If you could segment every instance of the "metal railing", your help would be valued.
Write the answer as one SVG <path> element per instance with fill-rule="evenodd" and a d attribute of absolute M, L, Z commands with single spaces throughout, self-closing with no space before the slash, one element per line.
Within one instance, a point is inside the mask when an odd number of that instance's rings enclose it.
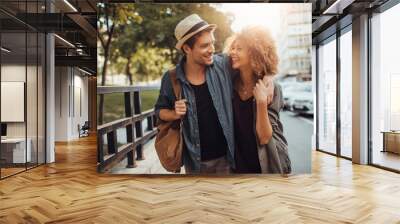
<path fill-rule="evenodd" d="M 126 157 L 128 161 L 127 167 L 131 168 L 135 167 L 135 160 L 143 160 L 143 146 L 152 138 L 156 135 L 157 131 L 154 127 L 156 121 L 154 109 L 152 109 L 142 112 L 141 109 L 141 105 L 140 92 L 148 90 L 156 90 L 156 87 L 149 87 L 127 86 L 120 87 L 114 86 L 97 86 L 97 95 L 100 95 L 116 93 L 124 93 L 125 118 L 120 119 L 99 125 L 97 130 L 98 158 L 97 168 L 99 172 L 105 172 L 113 167 Z M 126 144 L 118 145 L 118 141 L 117 130 L 121 128 L 126 128 Z M 142 123 L 143 120 L 147 120 L 147 128 L 145 132 L 143 132 Z M 106 134 L 106 144 L 103 141 Z M 103 149 L 105 145 L 107 145 L 107 150 Z M 136 154 L 136 159 L 134 158 Z"/>

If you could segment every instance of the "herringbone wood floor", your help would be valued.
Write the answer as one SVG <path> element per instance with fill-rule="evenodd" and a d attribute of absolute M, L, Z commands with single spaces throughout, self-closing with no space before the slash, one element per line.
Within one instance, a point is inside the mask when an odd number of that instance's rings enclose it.
<path fill-rule="evenodd" d="M 386 223 L 400 223 L 400 175 L 367 166 L 352 165 L 350 161 L 340 159 L 321 153 L 313 152 L 313 174 L 293 176 L 286 178 L 275 176 L 261 176 L 247 175 L 228 177 L 129 176 L 125 175 L 100 175 L 95 172 L 96 150 L 95 138 L 91 137 L 68 144 L 58 144 L 56 150 L 56 163 L 40 167 L 7 179 L 0 181 L 0 223 L 178 223 Z"/>

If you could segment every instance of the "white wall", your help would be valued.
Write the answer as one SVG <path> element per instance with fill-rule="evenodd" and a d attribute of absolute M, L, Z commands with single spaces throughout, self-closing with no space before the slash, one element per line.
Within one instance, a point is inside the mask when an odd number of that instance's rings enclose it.
<path fill-rule="evenodd" d="M 69 67 L 56 67 L 56 75 L 55 108 L 55 124 L 56 128 L 55 137 L 55 141 L 67 141 L 77 139 L 79 135 L 78 130 L 78 124 L 83 125 L 88 119 L 88 78 L 82 75 L 85 75 L 75 68 Z"/>
<path fill-rule="evenodd" d="M 26 74 L 26 69 L 28 69 L 28 74 L 31 75 L 30 71 L 34 69 L 32 66 L 25 67 L 25 65 L 11 64 L 3 64 L 1 67 L 1 81 L 18 82 L 26 82 L 25 78 Z M 7 122 L 7 137 L 25 137 L 25 130 L 26 122 Z M 36 88 L 27 88 L 27 105 L 36 110 Z M 27 113 L 27 121 L 30 122 L 28 125 L 28 138 L 30 129 L 36 130 L 36 121 L 37 117 L 36 113 Z M 36 80 L 29 80 L 29 86 L 36 86 Z M 1 110 L 6 110 L 9 108 L 1 108 Z M 31 79 L 29 75 L 27 79 Z M 35 124 L 32 124 L 33 120 Z"/>
<path fill-rule="evenodd" d="M 68 93 L 69 83 L 70 78 L 68 75 L 68 67 L 56 67 L 55 70 L 55 141 L 66 141 L 68 138 L 68 118 L 69 114 L 68 113 L 68 102 L 69 98 Z"/>
<path fill-rule="evenodd" d="M 24 102 L 20 112 L 24 114 L 26 111 L 26 120 L 19 122 L 6 122 L 7 126 L 7 138 L 24 138 L 25 134 L 29 140 L 29 147 L 31 150 L 32 160 L 30 161 L 36 162 L 37 158 L 39 163 L 44 163 L 45 155 L 44 157 L 45 143 L 44 138 L 45 132 L 44 128 L 45 124 L 43 109 L 44 111 L 44 82 L 43 78 L 42 67 L 22 64 L 12 63 L 14 64 L 2 64 L 1 69 L 1 82 L 24 82 L 26 86 L 26 107 Z M 0 109 L 4 112 L 13 113 L 13 111 L 6 111 L 8 110 L 12 110 L 12 108 L 4 106 Z M 24 94 L 24 90 L 19 90 L 20 94 Z M 3 95 L 2 98 L 7 97 L 7 95 Z"/>
<path fill-rule="evenodd" d="M 1 68 L 1 81 L 18 81 L 25 82 L 25 73 L 26 75 L 25 69 L 26 69 L 25 65 L 20 65 L 16 64 L 12 65 L 8 64 L 10 65 L 2 65 Z M 7 137 L 25 137 L 25 123 L 23 122 L 8 122 L 7 125 Z M 5 110 L 8 108 L 1 108 L 1 110 Z"/>

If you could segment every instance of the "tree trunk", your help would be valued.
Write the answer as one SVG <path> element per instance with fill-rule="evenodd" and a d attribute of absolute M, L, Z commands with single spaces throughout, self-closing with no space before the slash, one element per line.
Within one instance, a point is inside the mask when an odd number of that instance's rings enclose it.
<path fill-rule="evenodd" d="M 177 62 L 174 56 L 174 49 L 173 48 L 169 48 L 169 52 L 170 60 L 173 65 L 176 65 L 177 63 Z"/>
<path fill-rule="evenodd" d="M 103 66 L 102 74 L 101 85 L 104 86 L 106 81 L 106 75 L 108 64 L 108 53 L 109 49 L 105 49 L 104 59 Z M 99 108 L 98 121 L 100 125 L 103 124 L 104 106 L 104 94 L 101 94 L 100 97 Z M 106 47 L 109 48 L 109 46 Z"/>
<path fill-rule="evenodd" d="M 132 56 L 130 55 L 127 60 L 129 61 L 126 64 L 125 70 L 129 81 L 129 85 L 131 85 L 132 87 L 133 83 L 133 79 L 132 74 L 130 70 L 131 64 L 131 60 Z"/>
<path fill-rule="evenodd" d="M 112 24 L 110 28 L 109 23 L 109 15 L 107 9 L 107 5 L 105 14 L 106 18 L 107 33 L 108 37 L 107 42 L 103 39 L 99 32 L 98 34 L 99 38 L 104 50 L 104 59 L 102 75 L 101 85 L 104 86 L 106 82 L 106 77 L 108 65 L 109 56 L 111 43 L 112 38 L 114 33 L 115 23 Z M 99 107 L 98 122 L 100 125 L 103 124 L 104 106 L 104 94 L 101 94 L 100 97 Z M 116 7 L 112 7 L 112 18 L 116 17 L 115 16 L 116 11 Z"/>

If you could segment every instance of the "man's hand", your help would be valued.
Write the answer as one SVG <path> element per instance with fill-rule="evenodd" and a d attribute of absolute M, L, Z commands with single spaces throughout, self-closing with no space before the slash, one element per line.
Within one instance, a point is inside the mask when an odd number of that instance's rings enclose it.
<path fill-rule="evenodd" d="M 179 119 L 186 114 L 187 109 L 186 104 L 186 99 L 182 99 L 182 100 L 175 101 L 175 113 L 177 117 L 177 119 Z"/>

